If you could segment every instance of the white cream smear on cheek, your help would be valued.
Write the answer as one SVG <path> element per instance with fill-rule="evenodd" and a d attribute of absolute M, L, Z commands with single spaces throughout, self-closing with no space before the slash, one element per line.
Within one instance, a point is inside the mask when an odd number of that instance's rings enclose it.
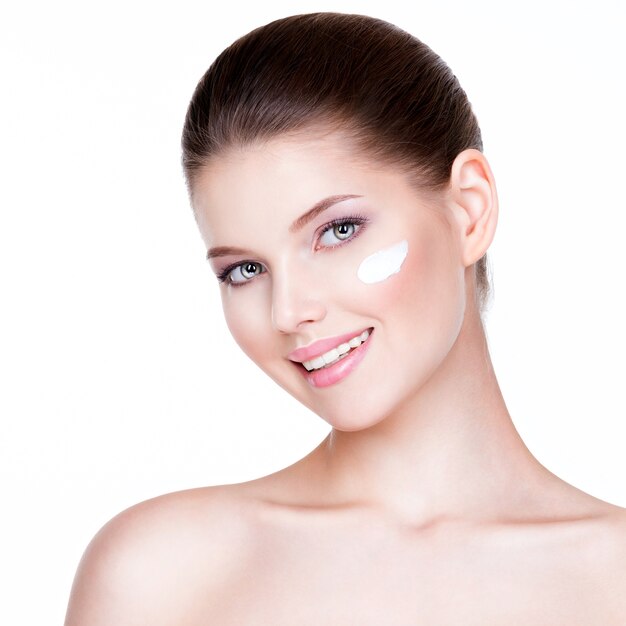
<path fill-rule="evenodd" d="M 378 251 L 365 258 L 360 264 L 357 273 L 358 278 L 363 282 L 369 284 L 379 282 L 398 272 L 399 272 L 408 252 L 408 240 L 403 240 L 391 246 Z"/>

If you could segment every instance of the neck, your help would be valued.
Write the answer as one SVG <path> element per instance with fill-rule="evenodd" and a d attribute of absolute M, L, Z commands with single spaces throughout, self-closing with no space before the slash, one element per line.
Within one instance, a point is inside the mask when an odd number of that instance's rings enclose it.
<path fill-rule="evenodd" d="M 324 483 L 327 496 L 342 501 L 370 505 L 419 525 L 446 518 L 496 518 L 511 514 L 513 500 L 521 511 L 539 481 L 552 476 L 532 455 L 522 441 L 512 422 L 495 376 L 481 319 L 476 310 L 469 310 L 458 338 L 446 359 L 423 387 L 394 412 L 370 428 L 348 432 L 334 429 L 314 452 L 323 467 Z"/>

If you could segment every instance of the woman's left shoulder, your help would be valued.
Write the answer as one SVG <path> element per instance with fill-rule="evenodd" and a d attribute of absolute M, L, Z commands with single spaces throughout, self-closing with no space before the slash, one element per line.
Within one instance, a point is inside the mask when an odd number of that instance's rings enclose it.
<path fill-rule="evenodd" d="M 600 543 L 605 549 L 607 556 L 611 556 L 622 557 L 618 562 L 626 569 L 626 509 L 615 505 L 610 506 L 603 515 L 599 515 L 595 520 L 597 527 L 597 536 Z"/>
<path fill-rule="evenodd" d="M 545 570 L 548 577 L 546 581 L 558 591 L 559 597 L 568 598 L 564 610 L 574 610 L 579 616 L 578 624 L 589 623 L 611 626 L 626 625 L 626 509 L 586 496 L 583 505 L 569 510 L 567 515 L 553 524 L 548 524 L 545 529 L 547 534 L 542 536 L 548 540 L 538 544 L 542 556 L 536 557 L 551 565 Z"/>
<path fill-rule="evenodd" d="M 618 559 L 618 563 L 623 570 L 624 574 L 624 582 L 626 585 L 626 509 L 617 506 L 617 510 L 608 515 L 606 524 L 607 528 L 607 533 L 614 548 L 612 551 Z"/>
<path fill-rule="evenodd" d="M 614 623 L 626 624 L 626 509 L 612 505 L 607 509 L 606 514 L 595 519 L 592 536 L 586 546 L 586 562 L 594 579 L 593 583 L 601 593 L 606 602 L 606 607 L 612 611 L 611 618 L 623 620 Z"/>

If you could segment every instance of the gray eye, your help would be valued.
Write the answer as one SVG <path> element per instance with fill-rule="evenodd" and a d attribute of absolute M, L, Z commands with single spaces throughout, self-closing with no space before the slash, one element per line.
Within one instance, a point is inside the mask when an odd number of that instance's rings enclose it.
<path fill-rule="evenodd" d="M 338 239 L 342 240 L 347 239 L 352 236 L 355 230 L 354 224 L 349 223 L 345 223 L 334 226 L 333 233 Z"/>
<path fill-rule="evenodd" d="M 341 224 L 337 224 L 325 231 L 320 238 L 319 243 L 325 246 L 331 247 L 337 244 L 338 241 L 342 241 L 350 239 L 355 234 L 357 227 L 355 223 L 350 222 L 346 222 Z"/>
<path fill-rule="evenodd" d="M 234 284 L 247 282 L 255 276 L 264 272 L 263 266 L 259 263 L 253 262 L 244 262 L 231 270 L 228 276 L 229 282 Z"/>
<path fill-rule="evenodd" d="M 258 264 L 249 262 L 241 266 L 241 275 L 248 279 L 260 273 L 262 267 Z"/>

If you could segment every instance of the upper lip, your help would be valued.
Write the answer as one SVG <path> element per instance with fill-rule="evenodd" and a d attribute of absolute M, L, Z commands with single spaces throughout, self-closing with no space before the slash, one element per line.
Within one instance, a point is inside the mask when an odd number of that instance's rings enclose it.
<path fill-rule="evenodd" d="M 369 330 L 370 326 L 359 330 L 333 337 L 326 338 L 318 340 L 304 347 L 298 348 L 287 355 L 289 360 L 301 363 L 312 359 L 319 356 L 343 343 L 347 342 L 351 339 L 360 335 L 365 330 Z"/>

